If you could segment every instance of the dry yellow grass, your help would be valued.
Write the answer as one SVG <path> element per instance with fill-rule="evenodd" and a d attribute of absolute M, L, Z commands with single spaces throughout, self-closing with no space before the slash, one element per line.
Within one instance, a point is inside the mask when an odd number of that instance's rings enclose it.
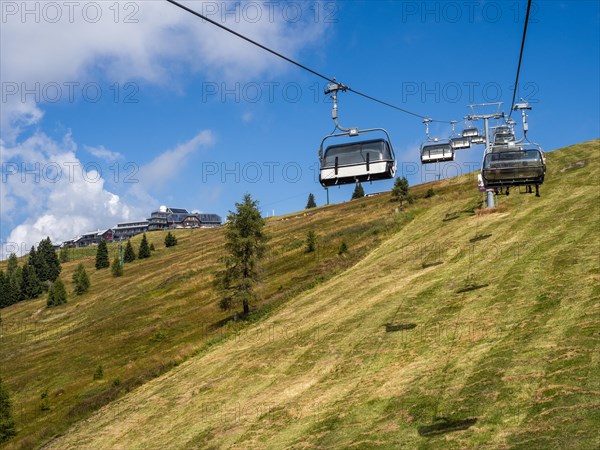
<path fill-rule="evenodd" d="M 355 265 L 287 301 L 267 316 L 110 404 L 51 443 L 48 448 L 144 448 L 583 448 L 597 448 L 600 398 L 598 362 L 599 272 L 600 223 L 597 181 L 600 177 L 598 141 L 574 146 L 549 155 L 549 173 L 540 198 L 513 195 L 504 201 L 507 209 L 503 214 L 476 216 L 479 195 L 459 182 L 453 188 L 466 193 L 416 206 L 398 232 L 381 241 Z M 334 223 L 355 219 L 338 211 L 328 217 Z M 272 227 L 289 227 L 289 234 L 302 230 L 282 221 Z"/>

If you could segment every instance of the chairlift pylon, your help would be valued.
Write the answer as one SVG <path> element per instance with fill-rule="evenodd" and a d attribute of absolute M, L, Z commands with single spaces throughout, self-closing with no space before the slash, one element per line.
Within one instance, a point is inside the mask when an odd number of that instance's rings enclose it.
<path fill-rule="evenodd" d="M 390 137 L 387 131 L 382 128 L 374 128 L 361 130 L 357 128 L 346 128 L 339 125 L 338 118 L 338 108 L 337 95 L 338 91 L 344 91 L 348 88 L 338 83 L 330 83 L 325 91 L 326 95 L 330 94 L 333 101 L 332 118 L 335 124 L 334 132 L 322 139 L 319 149 L 320 172 L 319 179 L 322 186 L 326 187 L 395 178 L 396 170 L 396 161 Z M 324 149 L 324 144 L 328 139 L 343 137 L 356 137 L 362 134 L 378 132 L 386 136 L 376 139 L 347 142 L 329 146 Z M 340 133 L 334 133 L 339 129 Z"/>

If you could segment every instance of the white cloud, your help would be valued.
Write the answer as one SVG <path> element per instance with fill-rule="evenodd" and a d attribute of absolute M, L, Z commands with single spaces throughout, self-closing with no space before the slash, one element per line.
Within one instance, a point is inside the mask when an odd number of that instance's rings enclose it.
<path fill-rule="evenodd" d="M 113 162 L 124 158 L 122 154 L 118 152 L 112 151 L 107 149 L 101 145 L 97 147 L 86 146 L 84 146 L 85 150 L 94 156 L 105 161 L 109 162 Z"/>
<path fill-rule="evenodd" d="M 86 171 L 76 155 L 77 147 L 70 134 L 66 135 L 62 142 L 57 142 L 42 133 L 37 133 L 14 147 L 1 146 L 2 155 L 10 158 L 2 185 L 2 203 L 0 207 L 0 219 L 4 226 L 14 226 L 6 239 L 6 243 L 13 243 L 21 249 L 26 249 L 46 236 L 50 236 L 54 242 L 61 242 L 85 231 L 112 226 L 118 221 L 136 218 L 145 212 L 136 207 L 132 207 L 124 203 L 118 195 L 107 190 L 102 175 L 94 170 Z"/>
<path fill-rule="evenodd" d="M 17 165 L 18 172 L 7 177 L 0 193 L 0 216 L 3 228 L 12 229 L 7 240 L 29 245 L 48 235 L 55 241 L 67 239 L 82 231 L 110 226 L 117 221 L 144 217 L 149 207 L 157 203 L 149 192 L 158 190 L 175 177 L 191 155 L 203 146 L 211 145 L 215 137 L 208 131 L 200 133 L 189 141 L 156 157 L 139 171 L 140 182 L 130 186 L 118 195 L 108 190 L 102 177 L 91 183 L 95 173 L 82 171 L 77 154 L 77 145 L 69 134 L 60 142 L 52 139 L 39 128 L 47 98 L 43 88 L 53 83 L 62 87 L 62 100 L 69 96 L 68 83 L 104 82 L 107 86 L 132 80 L 155 84 L 170 89 L 179 89 L 178 81 L 191 73 L 203 73 L 208 81 L 247 80 L 265 73 L 275 74 L 289 68 L 273 56 L 163 1 L 123 2 L 2 2 L 0 37 L 0 78 L 3 82 L 0 109 L 0 148 L 3 162 Z M 309 15 L 310 4 L 303 6 L 304 19 L 295 23 L 283 19 L 282 9 L 286 3 L 260 4 L 261 20 L 250 20 L 243 2 L 185 1 L 186 5 L 200 11 L 217 6 L 242 12 L 227 15 L 226 25 L 293 58 L 310 44 L 322 42 L 326 25 Z M 33 174 L 21 174 L 22 163 L 29 169 L 39 163 L 40 171 L 57 163 L 63 171 L 62 178 L 52 183 L 42 175 L 38 182 Z M 99 145 L 86 148 L 93 155 L 108 161 L 120 160 L 121 154 Z M 95 22 L 96 5 L 100 7 L 101 18 Z M 222 23 L 220 12 L 216 11 L 211 17 Z M 56 12 L 58 6 L 61 17 L 53 24 Z M 0 236 L 6 236 L 5 230 L 0 230 Z M 35 93 L 23 94 L 32 88 Z M 31 133 L 22 139 L 25 130 Z M 23 16 L 24 8 L 31 12 Z"/>
<path fill-rule="evenodd" d="M 2 145 L 0 150 L 9 163 L 3 177 L 0 216 L 1 224 L 13 227 L 6 241 L 24 250 L 48 235 L 55 242 L 62 242 L 86 231 L 107 228 L 120 221 L 143 219 L 159 202 L 147 192 L 158 190 L 179 175 L 188 158 L 202 148 L 211 145 L 214 141 L 213 133 L 206 129 L 183 144 L 162 153 L 140 169 L 137 175 L 139 182 L 123 186 L 123 196 L 110 192 L 106 187 L 102 174 L 95 170 L 87 170 L 76 156 L 77 146 L 69 133 L 58 143 L 42 133 L 37 133 L 14 147 Z"/>
<path fill-rule="evenodd" d="M 214 142 L 214 137 L 212 131 L 206 130 L 201 132 L 188 141 L 171 150 L 166 151 L 155 158 L 149 163 L 140 168 L 139 175 L 140 183 L 145 190 L 155 189 L 159 189 L 164 186 L 167 181 L 177 176 L 185 165 L 187 159 L 194 153 L 204 146 L 211 146 Z"/>

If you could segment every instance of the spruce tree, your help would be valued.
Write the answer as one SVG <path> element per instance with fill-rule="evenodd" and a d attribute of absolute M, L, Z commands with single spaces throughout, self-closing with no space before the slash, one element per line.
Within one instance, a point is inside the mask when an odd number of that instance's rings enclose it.
<path fill-rule="evenodd" d="M 144 233 L 141 241 L 138 253 L 138 257 L 139 259 L 143 259 L 147 258 L 151 256 L 151 252 L 148 243 L 147 238 L 145 233 Z"/>
<path fill-rule="evenodd" d="M 10 305 L 14 304 L 20 301 L 22 297 L 21 295 L 22 267 L 17 267 L 14 271 L 9 279 L 10 286 L 9 291 L 10 301 Z"/>
<path fill-rule="evenodd" d="M 9 305 L 7 303 L 8 285 L 5 280 L 7 279 L 3 270 L 0 270 L 0 308 L 2 308 Z"/>
<path fill-rule="evenodd" d="M 248 315 L 250 311 L 250 305 L 256 297 L 254 290 L 255 285 L 259 282 L 259 262 L 265 255 L 267 237 L 264 231 L 265 222 L 258 208 L 258 202 L 252 199 L 250 194 L 246 194 L 241 203 L 236 203 L 236 212 L 230 212 L 228 216 L 228 225 L 225 231 L 225 247 L 228 254 L 225 258 L 225 268 L 217 276 L 215 282 L 222 292 L 222 298 L 219 303 L 223 309 L 239 304 L 243 306 L 244 315 Z"/>
<path fill-rule="evenodd" d="M 75 285 L 74 291 L 78 295 L 82 295 L 87 292 L 90 286 L 90 282 L 89 277 L 86 271 L 84 266 L 80 263 L 77 268 L 73 275 L 73 281 Z"/>
<path fill-rule="evenodd" d="M 401 178 L 396 178 L 392 192 L 392 200 L 400 202 L 400 210 L 404 209 L 403 208 L 403 203 L 406 201 L 413 204 L 414 199 L 409 193 L 409 187 L 408 180 L 404 177 Z"/>
<path fill-rule="evenodd" d="M 314 196 L 311 192 L 308 197 L 307 203 L 305 209 L 309 209 L 317 207 Z"/>
<path fill-rule="evenodd" d="M 121 264 L 120 258 L 117 254 L 113 260 L 111 267 L 112 275 L 115 277 L 119 277 L 123 275 L 123 267 Z"/>
<path fill-rule="evenodd" d="M 15 423 L 12 417 L 11 408 L 11 403 L 9 393 L 7 389 L 0 378 L 0 444 L 6 442 L 12 437 L 16 435 Z"/>
<path fill-rule="evenodd" d="M 8 260 L 6 273 L 4 276 L 4 285 L 5 287 L 0 294 L 0 307 L 5 307 L 16 303 L 21 300 L 21 283 L 22 271 L 18 264 L 18 259 L 15 253 L 11 253 Z"/>
<path fill-rule="evenodd" d="M 42 265 L 45 266 L 45 273 L 43 274 L 38 273 L 39 281 L 55 281 L 58 277 L 61 271 L 61 267 L 59 259 L 53 246 L 50 237 L 48 237 L 39 243 L 37 250 L 39 260 Z"/>
<path fill-rule="evenodd" d="M 316 250 L 317 238 L 316 234 L 313 230 L 309 230 L 307 234 L 306 247 L 306 252 L 308 253 L 313 252 Z"/>
<path fill-rule="evenodd" d="M 21 300 L 31 299 L 38 298 L 42 291 L 42 286 L 38 278 L 36 270 L 32 264 L 26 264 L 22 270 L 21 286 L 20 290 Z"/>
<path fill-rule="evenodd" d="M 124 263 L 128 263 L 132 262 L 136 259 L 136 255 L 133 247 L 130 240 L 128 240 L 125 248 L 124 255 Z"/>
<path fill-rule="evenodd" d="M 177 245 L 177 238 L 170 232 L 169 231 L 165 238 L 165 246 L 167 247 L 171 247 Z"/>
<path fill-rule="evenodd" d="M 0 309 L 5 307 L 10 306 L 12 300 L 11 285 L 10 280 L 3 270 L 0 270 Z"/>
<path fill-rule="evenodd" d="M 9 256 L 7 266 L 7 275 L 9 278 L 13 277 L 18 267 L 18 259 L 16 255 L 17 254 L 11 253 Z"/>
<path fill-rule="evenodd" d="M 59 253 L 59 259 L 61 263 L 65 263 L 69 261 L 70 260 L 69 253 L 69 248 L 65 247 L 62 247 Z"/>
<path fill-rule="evenodd" d="M 44 283 L 48 277 L 49 271 L 46 261 L 42 256 L 40 252 L 38 252 L 34 246 L 32 246 L 28 258 L 28 263 L 34 267 L 38 278 L 43 287 L 47 289 L 47 284 Z"/>
<path fill-rule="evenodd" d="M 47 301 L 47 306 L 50 307 L 58 306 L 67 302 L 67 295 L 66 290 L 64 284 L 60 278 L 57 278 L 52 284 L 49 290 Z"/>
<path fill-rule="evenodd" d="M 365 193 L 364 194 L 364 190 L 360 182 L 358 183 L 357 183 L 354 191 L 352 195 L 352 200 L 364 197 Z"/>
<path fill-rule="evenodd" d="M 107 245 L 106 242 L 102 239 L 98 246 L 96 254 L 96 259 L 95 266 L 97 270 L 108 268 L 110 265 Z"/>

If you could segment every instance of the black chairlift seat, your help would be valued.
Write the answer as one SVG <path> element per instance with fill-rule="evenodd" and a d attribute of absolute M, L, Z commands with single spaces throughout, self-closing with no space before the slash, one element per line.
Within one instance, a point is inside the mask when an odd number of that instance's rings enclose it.
<path fill-rule="evenodd" d="M 427 142 L 422 144 L 420 152 L 421 156 L 421 164 L 427 164 L 441 162 L 453 161 L 455 158 L 455 153 L 450 141 L 440 141 L 436 142 Z"/>
<path fill-rule="evenodd" d="M 492 150 L 485 155 L 483 163 L 482 174 L 485 185 L 489 188 L 532 185 L 539 185 L 543 184 L 546 170 L 545 158 L 543 152 L 538 148 L 525 148 L 501 145 L 492 147 Z"/>
<path fill-rule="evenodd" d="M 396 165 L 392 145 L 384 138 L 364 141 L 346 143 L 329 146 L 322 152 L 320 168 L 320 183 L 325 187 L 338 185 L 353 184 L 359 182 L 373 181 L 394 178 L 396 171 Z"/>

